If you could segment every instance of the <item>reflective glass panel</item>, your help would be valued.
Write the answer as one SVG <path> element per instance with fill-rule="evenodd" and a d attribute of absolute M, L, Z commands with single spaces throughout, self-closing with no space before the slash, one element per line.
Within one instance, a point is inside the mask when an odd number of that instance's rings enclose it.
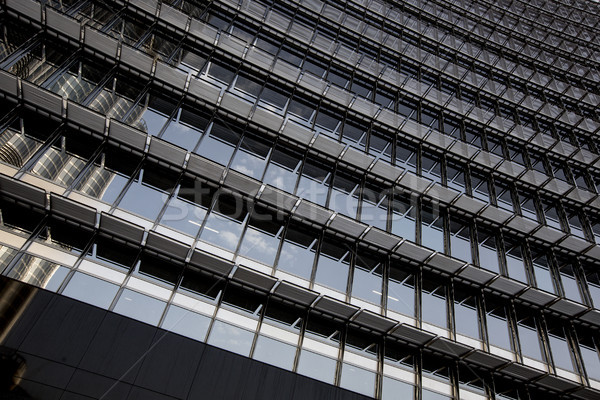
<path fill-rule="evenodd" d="M 62 294 L 105 309 L 109 307 L 118 291 L 118 286 L 113 284 L 77 271 L 69 281 Z"/>
<path fill-rule="evenodd" d="M 421 305 L 422 321 L 444 328 L 447 328 L 447 316 L 446 293 L 446 288 L 430 281 L 424 280 L 423 283 L 423 287 L 421 295 Z"/>
<path fill-rule="evenodd" d="M 342 363 L 342 372 L 340 384 L 341 387 L 369 396 L 374 396 L 374 387 L 376 376 L 375 372 L 364 369 L 347 363 Z"/>
<path fill-rule="evenodd" d="M 211 318 L 171 304 L 161 326 L 164 329 L 201 341 L 205 340 Z"/>
<path fill-rule="evenodd" d="M 144 168 L 140 170 L 139 174 L 127 189 L 118 206 L 121 208 L 131 211 L 152 221 L 156 219 L 163 206 L 166 202 L 169 194 L 174 187 L 176 182 L 176 175 L 172 172 L 147 163 Z"/>
<path fill-rule="evenodd" d="M 264 183 L 269 184 L 290 193 L 293 193 L 296 185 L 297 174 L 301 164 L 301 157 L 298 155 L 287 151 L 280 147 L 276 147 L 272 154 L 264 176 Z"/>
<path fill-rule="evenodd" d="M 240 133 L 228 128 L 220 123 L 214 122 L 211 127 L 209 134 L 204 136 L 197 150 L 198 154 L 223 165 L 228 165 L 231 157 L 241 137 Z"/>
<path fill-rule="evenodd" d="M 378 305 L 381 304 L 382 288 L 382 277 L 384 264 L 375 257 L 360 251 L 355 254 L 353 281 L 352 286 L 352 296 L 365 300 Z"/>
<path fill-rule="evenodd" d="M 296 347 L 265 336 L 259 335 L 254 349 L 253 358 L 257 360 L 289 370 L 293 368 L 296 351 Z"/>
<path fill-rule="evenodd" d="M 492 305 L 487 305 L 489 310 L 486 315 L 486 321 L 488 333 L 489 344 L 495 346 L 508 350 L 512 350 L 512 334 L 508 323 L 506 310 L 503 306 L 495 307 Z"/>
<path fill-rule="evenodd" d="M 318 234 L 310 234 L 313 232 L 306 232 L 304 227 L 291 223 L 287 229 L 281 250 L 277 268 L 308 280 L 310 279 L 313 267 L 318 239 Z"/>
<path fill-rule="evenodd" d="M 303 349 L 300 354 L 298 364 L 297 371 L 298 373 L 324 382 L 332 384 L 334 383 L 337 361 L 326 356 Z"/>
<path fill-rule="evenodd" d="M 122 293 L 114 308 L 114 312 L 119 313 L 152 325 L 157 325 L 164 311 L 166 304 L 165 302 L 137 292 L 133 291 L 129 289 L 125 289 Z"/>
<path fill-rule="evenodd" d="M 421 241 L 422 245 L 442 253 L 445 253 L 444 244 L 444 221 L 443 217 L 439 212 L 439 211 L 427 204 L 423 204 L 421 215 L 422 224 L 421 225 Z"/>
<path fill-rule="evenodd" d="M 247 357 L 249 356 L 252 343 L 254 336 L 254 332 L 246 330 L 219 320 L 215 320 L 212 327 L 207 343 L 239 354 Z"/>
<path fill-rule="evenodd" d="M 240 255 L 254 259 L 268 265 L 273 265 L 279 246 L 283 229 L 283 221 L 276 221 L 277 216 L 270 213 L 260 207 L 256 207 L 253 212 L 242 241 L 239 253 Z"/>
<path fill-rule="evenodd" d="M 465 336 L 477 339 L 480 339 L 479 321 L 477 309 L 477 301 L 475 297 L 469 296 L 468 294 L 457 291 L 455 292 L 454 307 L 455 329 L 457 334 L 461 334 Z"/>
<path fill-rule="evenodd" d="M 315 283 L 327 286 L 342 292 L 346 292 L 350 259 L 350 250 L 342 245 L 338 245 L 333 239 L 325 239 L 321 246 L 316 269 Z"/>
<path fill-rule="evenodd" d="M 358 207 L 358 200 L 360 188 L 358 181 L 345 177 L 337 173 L 333 181 L 329 202 L 329 208 L 340 213 L 354 218 L 356 215 Z"/>
<path fill-rule="evenodd" d="M 243 228 L 243 225 L 247 217 L 247 211 L 241 199 L 233 196 L 222 194 L 217 194 L 218 197 L 216 202 L 207 218 L 206 223 L 200 235 L 201 240 L 206 241 L 230 251 L 235 251 Z"/>
<path fill-rule="evenodd" d="M 308 160 L 304 164 L 296 192 L 297 195 L 317 204 L 324 206 L 327 199 L 328 191 L 331 180 L 331 175 L 328 170 L 319 166 L 322 163 Z"/>
<path fill-rule="evenodd" d="M 519 321 L 517 324 L 517 330 L 518 332 L 522 355 L 540 361 L 544 361 L 540 338 L 533 318 L 527 318 Z"/>
<path fill-rule="evenodd" d="M 184 177 L 176 191 L 176 195 L 172 196 L 169 201 L 161 218 L 160 223 L 175 229 L 191 236 L 196 236 L 205 218 L 207 211 L 210 206 L 215 191 L 207 185 L 203 185 L 200 180 L 188 177 Z"/>
<path fill-rule="evenodd" d="M 185 149 L 189 151 L 193 151 L 206 128 L 209 120 L 209 116 L 202 113 L 198 110 L 190 110 L 186 107 L 179 109 L 174 117 L 161 135 L 161 138 Z"/>
<path fill-rule="evenodd" d="M 392 202 L 391 227 L 392 233 L 411 241 L 416 242 L 416 209 L 410 198 L 406 196 L 400 196 L 396 195 Z"/>

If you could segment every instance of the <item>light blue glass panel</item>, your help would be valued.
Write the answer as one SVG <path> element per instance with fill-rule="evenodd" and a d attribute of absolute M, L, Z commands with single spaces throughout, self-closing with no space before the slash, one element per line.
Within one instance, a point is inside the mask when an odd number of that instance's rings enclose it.
<path fill-rule="evenodd" d="M 296 347 L 265 336 L 259 336 L 257 340 L 253 356 L 254 359 L 289 370 L 293 368 L 296 351 Z"/>
<path fill-rule="evenodd" d="M 112 302 L 118 290 L 118 286 L 113 284 L 77 271 L 63 291 L 62 294 L 66 296 L 71 297 L 96 306 L 107 309 Z"/>
<path fill-rule="evenodd" d="M 119 298 L 117 303 L 114 308 L 114 312 L 119 313 L 152 325 L 157 325 L 159 322 L 165 308 L 166 304 L 165 302 L 137 292 L 133 291 L 129 289 L 125 289 Z"/>
<path fill-rule="evenodd" d="M 207 343 L 245 356 L 249 356 L 252 343 L 254 336 L 254 332 L 249 331 L 224 322 L 217 320 L 214 323 Z"/>

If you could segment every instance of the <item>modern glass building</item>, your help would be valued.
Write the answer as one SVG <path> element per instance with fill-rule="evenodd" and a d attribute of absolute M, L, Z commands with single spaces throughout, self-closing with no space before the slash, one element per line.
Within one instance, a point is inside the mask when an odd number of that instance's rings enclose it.
<path fill-rule="evenodd" d="M 600 4 L 589 0 L 349 0 L 0 0 L 0 397 L 10 399 L 353 399 L 479 400 L 600 399 L 600 70 Z"/>

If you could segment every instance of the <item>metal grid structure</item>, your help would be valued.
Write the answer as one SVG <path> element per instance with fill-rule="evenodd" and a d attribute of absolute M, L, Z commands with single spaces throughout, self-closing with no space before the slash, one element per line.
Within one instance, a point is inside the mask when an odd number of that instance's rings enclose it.
<path fill-rule="evenodd" d="M 334 1 L 74 1 L 44 2 L 7 0 L 2 3 L 0 181 L 2 200 L 2 262 L 4 275 L 284 369 L 374 398 L 461 399 L 524 399 L 550 395 L 585 399 L 599 396 L 600 256 L 600 200 L 596 187 L 600 175 L 598 97 L 600 51 L 597 4 L 585 1 L 566 5 L 551 1 L 530 3 Z"/>

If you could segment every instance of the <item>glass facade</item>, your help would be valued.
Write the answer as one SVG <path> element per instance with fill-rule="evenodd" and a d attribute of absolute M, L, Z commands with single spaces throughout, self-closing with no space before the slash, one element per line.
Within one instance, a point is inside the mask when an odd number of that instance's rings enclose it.
<path fill-rule="evenodd" d="M 149 328 L 236 354 L 236 369 L 246 361 L 279 369 L 350 398 L 403 399 L 535 399 L 543 396 L 586 399 L 600 396 L 598 329 L 600 325 L 600 238 L 598 181 L 600 177 L 598 90 L 600 58 L 598 4 L 590 1 L 411 1 L 263 0 L 63 1 L 7 0 L 0 11 L 0 271 L 6 282 L 20 281 L 54 298 L 86 303 L 120 321 L 139 321 Z M 139 398 L 142 389 L 170 398 L 190 398 L 193 389 L 180 387 L 176 377 L 162 377 L 162 385 L 136 385 L 123 398 Z M 46 386 L 68 390 L 58 382 L 40 381 L 14 370 L 14 386 L 50 399 Z M 46 357 L 3 340 L 12 357 Z M 7 310 L 5 340 L 20 314 Z"/>

